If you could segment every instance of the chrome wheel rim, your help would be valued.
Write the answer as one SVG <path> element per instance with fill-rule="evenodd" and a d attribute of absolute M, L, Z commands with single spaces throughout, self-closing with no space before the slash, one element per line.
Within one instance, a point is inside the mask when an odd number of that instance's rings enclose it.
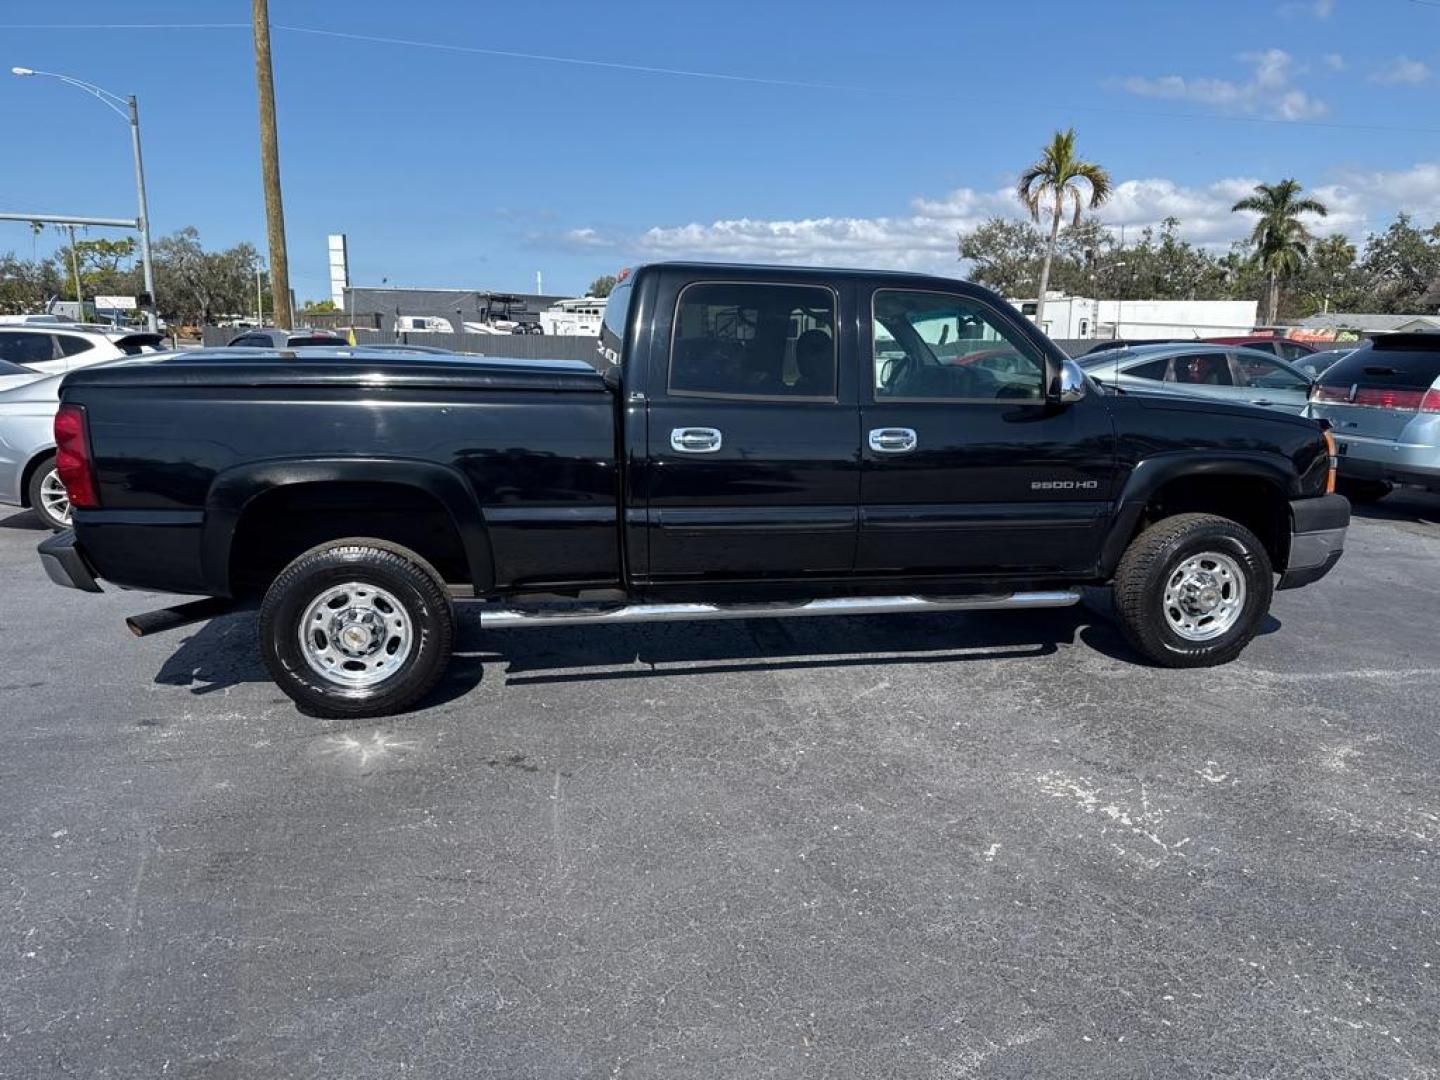
<path fill-rule="evenodd" d="M 299 645 L 309 667 L 324 679 L 348 690 L 365 690 L 384 682 L 403 667 L 414 646 L 414 631 L 410 614 L 391 592 L 372 584 L 355 581 L 333 586 L 322 591 L 307 605 L 299 625 Z"/>
<path fill-rule="evenodd" d="M 1174 568 L 1166 582 L 1163 598 L 1163 610 L 1170 628 L 1183 639 L 1194 642 L 1209 641 L 1221 636 L 1234 627 L 1241 617 L 1245 606 L 1246 590 L 1244 574 L 1237 560 L 1229 555 L 1216 552 L 1204 552 L 1187 558 Z"/>
<path fill-rule="evenodd" d="M 70 500 L 56 469 L 52 468 L 42 479 L 39 492 L 42 511 L 52 520 L 64 525 L 69 525 L 71 516 Z"/>

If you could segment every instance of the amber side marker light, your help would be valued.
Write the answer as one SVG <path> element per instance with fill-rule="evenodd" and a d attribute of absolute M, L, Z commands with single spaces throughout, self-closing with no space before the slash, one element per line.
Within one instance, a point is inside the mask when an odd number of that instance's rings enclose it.
<path fill-rule="evenodd" d="M 1336 489 L 1338 462 L 1337 448 L 1334 437 L 1327 425 L 1322 428 L 1322 434 L 1327 448 L 1328 462 L 1328 472 L 1326 486 L 1326 494 L 1333 494 Z"/>

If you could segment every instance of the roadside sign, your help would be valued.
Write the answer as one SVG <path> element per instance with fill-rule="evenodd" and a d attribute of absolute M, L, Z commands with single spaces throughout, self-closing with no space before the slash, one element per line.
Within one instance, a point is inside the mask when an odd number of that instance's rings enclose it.
<path fill-rule="evenodd" d="M 96 309 L 117 310 L 137 310 L 137 301 L 134 296 L 96 296 L 93 302 Z"/>

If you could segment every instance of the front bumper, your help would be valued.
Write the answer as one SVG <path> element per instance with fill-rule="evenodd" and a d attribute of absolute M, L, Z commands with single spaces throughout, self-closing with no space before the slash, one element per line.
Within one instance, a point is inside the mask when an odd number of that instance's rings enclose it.
<path fill-rule="evenodd" d="M 102 591 L 79 546 L 73 530 L 65 530 L 43 541 L 38 547 L 41 563 L 48 577 L 58 585 L 83 591 L 97 593 Z"/>
<path fill-rule="evenodd" d="M 1350 504 L 1342 495 L 1330 494 L 1323 497 L 1291 501 L 1291 538 L 1288 564 L 1277 585 L 1281 590 L 1301 587 L 1323 578 L 1341 558 L 1350 517 Z"/>

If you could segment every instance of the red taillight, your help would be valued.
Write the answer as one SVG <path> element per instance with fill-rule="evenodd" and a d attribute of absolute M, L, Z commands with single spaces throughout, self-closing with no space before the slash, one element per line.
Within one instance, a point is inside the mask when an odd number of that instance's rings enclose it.
<path fill-rule="evenodd" d="M 1352 403 L 1361 406 L 1398 410 L 1414 411 L 1419 409 L 1424 394 L 1422 390 L 1384 387 L 1361 387 L 1356 390 Z"/>
<path fill-rule="evenodd" d="M 1423 413 L 1440 414 L 1440 389 L 1431 389 L 1425 393 L 1418 410 Z"/>
<path fill-rule="evenodd" d="M 95 508 L 99 505 L 88 441 L 86 415 L 83 406 L 62 403 L 53 422 L 56 447 L 56 466 L 59 477 L 66 490 L 73 508 Z"/>

